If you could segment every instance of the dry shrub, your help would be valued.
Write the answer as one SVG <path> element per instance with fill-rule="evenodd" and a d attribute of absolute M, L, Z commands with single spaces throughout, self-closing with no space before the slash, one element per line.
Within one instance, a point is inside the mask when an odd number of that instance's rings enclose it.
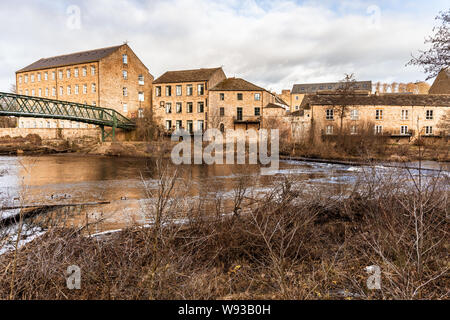
<path fill-rule="evenodd" d="M 365 172 L 350 193 L 330 195 L 325 188 L 318 194 L 304 191 L 292 177 L 282 177 L 268 193 L 261 197 L 243 191 L 245 186 L 237 180 L 235 193 L 235 213 L 223 215 L 220 204 L 217 212 L 211 212 L 203 201 L 182 204 L 168 200 L 178 196 L 179 188 L 175 173 L 159 168 L 160 176 L 155 205 L 146 209 L 149 217 L 156 214 L 156 228 L 135 227 L 105 236 L 90 236 L 78 231 L 52 229 L 44 236 L 19 250 L 12 297 L 16 299 L 319 299 L 327 298 L 398 299 L 448 299 L 448 226 L 446 218 L 448 211 L 448 176 L 418 179 L 415 172 L 406 178 L 404 172 L 381 177 L 374 170 Z M 7 299 L 10 293 L 11 265 L 12 254 L 0 255 L 0 299 Z M 366 288 L 367 273 L 363 269 L 374 264 L 380 266 L 382 273 L 382 289 L 373 291 Z M 78 265 L 82 271 L 81 290 L 67 290 L 66 285 L 66 270 L 69 265 Z M 172 214 L 184 208 L 185 217 L 182 223 Z"/>

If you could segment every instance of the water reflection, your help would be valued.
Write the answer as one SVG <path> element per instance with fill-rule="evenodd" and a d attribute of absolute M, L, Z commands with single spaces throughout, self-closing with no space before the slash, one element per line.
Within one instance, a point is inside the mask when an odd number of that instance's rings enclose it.
<path fill-rule="evenodd" d="M 73 204 L 100 201 L 110 201 L 109 205 L 95 206 L 81 206 L 70 214 L 73 223 L 98 218 L 106 219 L 102 229 L 120 228 L 129 223 L 142 221 L 142 209 L 148 196 L 143 187 L 143 181 L 150 186 L 156 187 L 156 179 L 155 161 L 151 159 L 120 158 L 93 156 L 63 155 L 59 156 L 25 157 L 0 157 L 0 204 L 4 206 L 54 204 L 68 203 Z M 261 177 L 259 165 L 203 165 L 181 166 L 182 172 L 181 177 L 189 197 L 209 197 L 211 192 L 219 192 L 227 196 L 242 176 L 256 192 L 263 191 L 273 185 L 283 174 L 295 176 L 297 180 L 305 182 L 303 188 L 314 186 L 324 186 L 330 190 L 340 192 L 355 183 L 357 177 L 356 172 L 360 172 L 363 168 L 344 165 L 299 162 L 293 161 L 281 161 L 279 170 L 273 171 L 271 175 Z M 436 167 L 441 164 L 427 162 L 426 166 Z M 445 169 L 450 169 L 448 163 Z M 176 169 L 171 165 L 171 171 Z"/>

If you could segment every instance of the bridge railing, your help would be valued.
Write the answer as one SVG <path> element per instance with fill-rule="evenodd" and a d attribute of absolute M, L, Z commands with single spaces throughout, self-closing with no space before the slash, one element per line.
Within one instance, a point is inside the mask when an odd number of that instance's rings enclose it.
<path fill-rule="evenodd" d="M 104 126 L 115 127 L 130 130 L 135 127 L 135 123 L 118 112 L 112 109 L 64 101 L 28 96 L 0 92 L 0 115 L 4 115 L 22 117 L 28 117 L 47 118 L 71 120 Z"/>

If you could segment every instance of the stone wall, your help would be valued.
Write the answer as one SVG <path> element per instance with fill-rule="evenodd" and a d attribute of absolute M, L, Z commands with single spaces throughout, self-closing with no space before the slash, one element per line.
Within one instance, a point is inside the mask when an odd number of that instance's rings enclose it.
<path fill-rule="evenodd" d="M 0 128 L 0 137 L 10 136 L 11 138 L 18 137 L 26 137 L 27 135 L 34 134 L 40 136 L 42 140 L 52 140 L 88 137 L 96 138 L 101 139 L 101 132 L 99 128 L 91 129 L 72 129 L 68 128 L 64 129 L 50 128 L 35 129 L 27 128 Z"/>

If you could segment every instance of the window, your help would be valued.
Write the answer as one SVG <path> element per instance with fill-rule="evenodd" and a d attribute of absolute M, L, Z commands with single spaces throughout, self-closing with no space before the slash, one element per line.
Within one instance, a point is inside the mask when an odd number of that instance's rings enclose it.
<path fill-rule="evenodd" d="M 192 120 L 188 120 L 187 123 L 187 129 L 189 133 L 192 133 L 193 131 L 193 122 Z"/>
<path fill-rule="evenodd" d="M 83 77 L 87 76 L 87 67 L 83 67 L 82 72 Z"/>
<path fill-rule="evenodd" d="M 19 84 L 23 83 L 22 82 L 22 76 L 19 76 Z"/>
<path fill-rule="evenodd" d="M 197 89 L 199 97 L 200 95 L 204 95 L 204 84 L 198 84 Z"/>
<path fill-rule="evenodd" d="M 255 93 L 255 101 L 260 101 L 261 98 L 261 94 L 259 93 Z"/>
<path fill-rule="evenodd" d="M 255 107 L 254 112 L 255 116 L 260 116 L 260 107 Z"/>
<path fill-rule="evenodd" d="M 197 112 L 199 113 L 203 113 L 204 111 L 204 102 L 198 102 L 197 107 Z"/>
<path fill-rule="evenodd" d="M 87 84 L 84 84 L 83 87 L 83 94 L 87 94 Z"/>
<path fill-rule="evenodd" d="M 96 91 L 96 84 L 94 83 L 92 83 L 91 88 L 92 93 L 95 93 Z"/>
<path fill-rule="evenodd" d="M 176 129 L 179 130 L 182 128 L 182 120 L 177 120 L 176 123 Z"/>
<path fill-rule="evenodd" d="M 27 83 L 28 83 L 28 75 L 25 75 L 24 78 L 24 82 Z"/>
<path fill-rule="evenodd" d="M 34 83 L 35 79 L 35 77 L 33 73 L 31 76 L 31 82 Z"/>
<path fill-rule="evenodd" d="M 188 85 L 187 84 L 186 89 L 187 93 L 186 91 L 187 96 L 192 96 L 193 94 L 193 87 L 192 85 Z"/>
<path fill-rule="evenodd" d="M 27 88 L 25 91 L 25 95 L 27 95 L 28 97 L 29 93 L 28 89 Z"/>
<path fill-rule="evenodd" d="M 79 85 L 75 85 L 75 91 L 74 89 L 75 95 L 77 95 L 79 94 Z"/>
<path fill-rule="evenodd" d="M 199 132 L 203 132 L 204 128 L 204 121 L 202 120 L 198 120 L 197 123 L 197 129 Z"/>
<path fill-rule="evenodd" d="M 401 113 L 401 120 L 408 120 L 408 110 L 402 110 Z"/>
<path fill-rule="evenodd" d="M 380 125 L 375 125 L 374 130 L 375 134 L 382 134 L 382 126 Z"/>
<path fill-rule="evenodd" d="M 66 73 L 66 77 L 69 79 L 71 76 L 71 70 L 69 69 L 67 69 Z"/>
<path fill-rule="evenodd" d="M 352 109 L 350 113 L 351 119 L 352 120 L 358 120 L 359 118 L 359 113 L 357 109 L 353 109 L 353 111 Z"/>
<path fill-rule="evenodd" d="M 403 126 L 400 127 L 400 134 L 405 135 L 409 134 L 408 133 L 408 126 L 403 125 Z"/>
<path fill-rule="evenodd" d="M 172 121 L 170 120 L 166 120 L 166 128 L 167 130 L 171 130 L 172 126 Z"/>
<path fill-rule="evenodd" d="M 55 80 L 56 78 L 56 72 L 54 71 L 52 71 L 52 80 Z"/>
<path fill-rule="evenodd" d="M 221 107 L 220 110 L 220 116 L 223 117 L 225 112 L 224 111 L 224 107 Z"/>
<path fill-rule="evenodd" d="M 58 73 L 60 81 L 61 80 L 63 79 L 63 72 L 61 69 Z"/>
<path fill-rule="evenodd" d="M 176 88 L 176 94 L 177 96 L 181 96 L 182 94 L 182 87 L 181 85 L 177 85 Z"/>
<path fill-rule="evenodd" d="M 166 113 L 168 114 L 172 112 L 172 111 L 171 107 L 172 109 L 172 104 L 170 103 L 166 103 Z"/>
<path fill-rule="evenodd" d="M 62 96 L 64 92 L 64 90 L 62 86 L 60 86 L 59 94 Z"/>
<path fill-rule="evenodd" d="M 350 132 L 352 135 L 357 134 L 357 127 L 356 125 L 352 125 L 350 128 Z"/>
<path fill-rule="evenodd" d="M 123 70 L 123 79 L 126 80 L 128 79 L 128 74 L 126 70 Z"/>
<path fill-rule="evenodd" d="M 96 106 L 96 101 L 93 101 L 92 104 L 94 106 Z"/>
<path fill-rule="evenodd" d="M 238 93 L 237 96 L 237 100 L 243 100 L 243 94 L 242 93 Z"/>
<path fill-rule="evenodd" d="M 41 80 L 41 73 L 38 73 L 37 76 L 37 81 L 40 82 Z"/>
<path fill-rule="evenodd" d="M 141 108 L 139 108 L 138 111 L 138 118 L 144 118 L 144 110 Z"/>
<path fill-rule="evenodd" d="M 42 97 L 42 90 L 40 87 L 38 90 L 38 96 L 41 97 Z"/>
<path fill-rule="evenodd" d="M 426 110 L 426 120 L 432 120 L 433 118 L 433 110 Z"/>
<path fill-rule="evenodd" d="M 326 134 L 328 135 L 332 135 L 333 133 L 333 126 L 331 125 L 327 125 L 326 128 Z"/>
<path fill-rule="evenodd" d="M 128 58 L 127 54 L 123 54 L 122 58 L 123 62 L 123 64 L 127 65 L 128 63 Z"/>
<path fill-rule="evenodd" d="M 237 110 L 237 119 L 238 121 L 242 121 L 243 119 L 243 111 L 241 107 L 238 107 Z"/>
<path fill-rule="evenodd" d="M 48 72 L 45 72 L 44 75 L 44 80 L 47 81 L 48 79 Z"/>
<path fill-rule="evenodd" d="M 224 93 L 220 93 L 220 100 L 223 101 L 224 101 L 225 95 Z"/>
<path fill-rule="evenodd" d="M 376 110 L 376 112 L 375 119 L 378 120 L 382 120 L 383 116 L 383 110 Z"/>
<path fill-rule="evenodd" d="M 334 120 L 334 110 L 332 109 L 327 109 L 326 112 L 326 120 Z"/>
<path fill-rule="evenodd" d="M 79 75 L 79 70 L 80 69 L 76 68 L 74 70 L 74 77 L 76 77 L 76 79 Z"/>
<path fill-rule="evenodd" d="M 295 106 L 295 110 L 299 110 L 299 106 L 297 106 L 299 105 Z"/>
<path fill-rule="evenodd" d="M 34 96 L 35 96 L 35 91 L 33 88 L 31 91 L 31 95 Z"/>
<path fill-rule="evenodd" d="M 45 96 L 47 96 L 48 98 L 49 94 L 49 89 L 47 88 L 45 88 Z"/>
<path fill-rule="evenodd" d="M 181 102 L 177 102 L 176 105 L 176 111 L 177 113 L 181 113 L 182 111 L 182 104 Z"/>
<path fill-rule="evenodd" d="M 143 85 L 145 84 L 144 80 L 144 76 L 143 75 L 139 75 L 138 78 L 138 83 L 139 85 Z"/>
<path fill-rule="evenodd" d="M 187 113 L 192 113 L 193 111 L 193 104 L 192 102 L 188 102 L 187 105 Z"/>
<path fill-rule="evenodd" d="M 70 95 L 71 95 L 71 86 L 67 86 L 67 94 Z"/>
<path fill-rule="evenodd" d="M 91 66 L 91 75 L 95 75 L 96 71 L 96 67 L 95 66 Z"/>
<path fill-rule="evenodd" d="M 425 129 L 425 134 L 428 135 L 432 135 L 433 133 L 433 127 L 431 126 L 426 126 Z"/>
<path fill-rule="evenodd" d="M 155 86 L 155 95 L 158 97 L 162 96 L 161 95 L 161 86 L 157 86 L 156 88 Z"/>
<path fill-rule="evenodd" d="M 171 96 L 171 86 L 166 86 L 166 96 L 169 96 L 167 97 Z"/>
<path fill-rule="evenodd" d="M 128 107 L 126 103 L 123 103 L 123 112 L 126 113 L 128 112 Z"/>
<path fill-rule="evenodd" d="M 56 87 L 52 87 L 52 96 L 56 96 Z"/>
<path fill-rule="evenodd" d="M 144 96 L 144 92 L 139 92 L 138 95 L 138 101 L 143 102 L 144 102 L 145 97 Z"/>
<path fill-rule="evenodd" d="M 123 96 L 126 97 L 128 96 L 128 92 L 126 87 L 123 87 Z"/>

